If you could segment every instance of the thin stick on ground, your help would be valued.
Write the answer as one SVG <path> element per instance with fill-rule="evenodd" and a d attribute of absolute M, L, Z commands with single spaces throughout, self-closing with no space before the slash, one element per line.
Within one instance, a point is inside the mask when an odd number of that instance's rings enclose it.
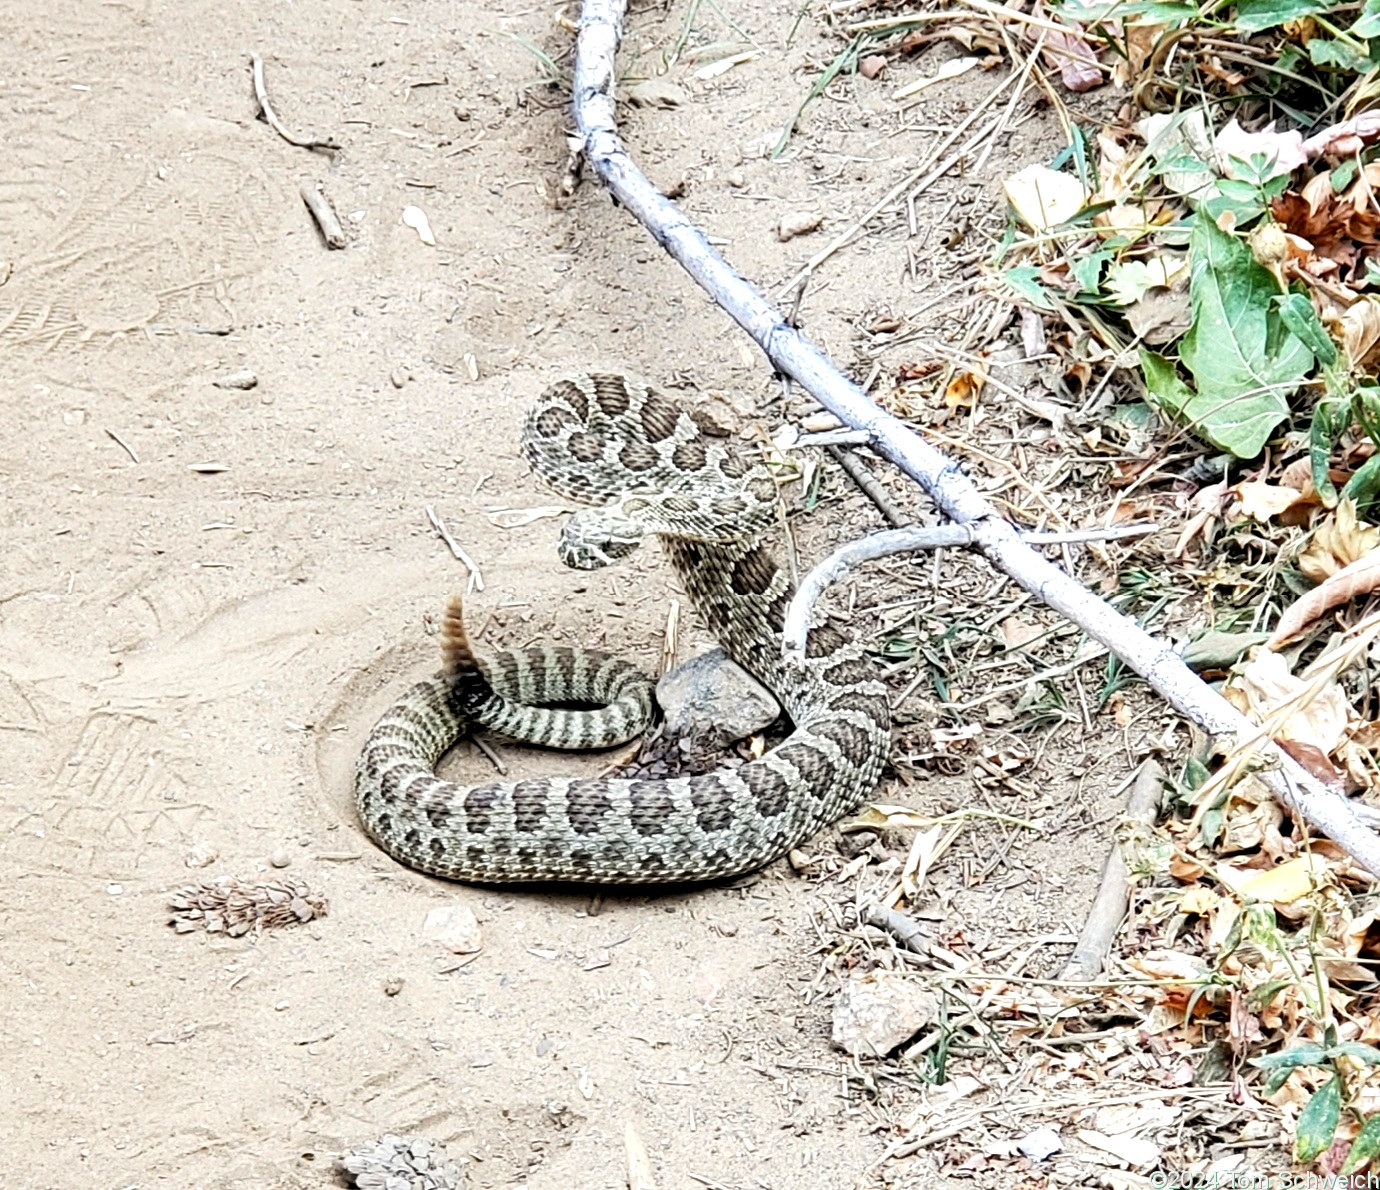
<path fill-rule="evenodd" d="M 862 563 L 901 553 L 978 545 L 980 538 L 976 525 L 968 524 L 927 527 L 910 526 L 880 532 L 848 543 L 831 553 L 802 578 L 788 607 L 783 626 L 784 649 L 789 653 L 804 655 L 811 612 L 824 590 Z M 1148 522 L 1118 526 L 1051 532 L 1028 532 L 1020 535 L 1021 540 L 1031 545 L 1061 545 L 1133 538 L 1153 534 L 1159 527 Z"/>
<path fill-rule="evenodd" d="M 273 109 L 267 95 L 263 62 L 259 54 L 251 54 L 251 69 L 254 92 L 263 120 L 283 139 L 294 146 L 312 150 L 337 152 L 342 147 L 334 140 L 306 137 L 299 137 L 289 132 L 280 121 Z"/>
<path fill-rule="evenodd" d="M 858 487 L 873 503 L 886 521 L 894 528 L 900 528 L 910 524 L 912 519 L 899 509 L 862 459 L 852 451 L 839 446 L 829 445 L 826 450 Z"/>
<path fill-rule="evenodd" d="M 615 62 L 624 11 L 622 0 L 584 0 L 577 39 L 573 92 L 574 119 L 588 162 L 616 198 L 757 343 L 780 374 L 791 377 L 845 424 L 871 432 L 874 449 L 920 483 L 945 515 L 958 524 L 973 526 L 975 546 L 995 567 L 1113 651 L 1175 709 L 1214 736 L 1247 736 L 1256 729 L 1250 719 L 1201 681 L 1168 644 L 1159 641 L 1040 555 L 998 513 L 962 471 L 901 420 L 878 407 L 840 373 L 817 347 L 788 325 L 765 298 L 726 264 L 695 225 L 643 175 L 626 153 L 618 136 L 614 96 Z M 1380 878 L 1380 838 L 1361 822 L 1346 797 L 1331 790 L 1270 742 L 1259 749 L 1267 766 L 1258 774 L 1276 796 L 1314 829 L 1332 838 L 1372 874 Z"/>
<path fill-rule="evenodd" d="M 1104 868 L 1101 882 L 1074 950 L 1060 975 L 1061 979 L 1091 981 L 1100 975 L 1128 906 L 1130 893 L 1130 875 L 1121 848 L 1120 840 L 1114 838 Z M 1132 831 L 1147 833 L 1153 830 L 1158 815 L 1165 773 L 1155 760 L 1145 760 L 1136 773 L 1132 790 L 1123 820 Z"/>
<path fill-rule="evenodd" d="M 131 459 L 133 463 L 137 464 L 141 461 L 134 449 L 121 437 L 106 427 L 105 431 L 106 435 L 122 448 Z"/>
<path fill-rule="evenodd" d="M 494 747 L 480 735 L 474 734 L 471 738 L 476 747 L 490 762 L 500 776 L 506 776 L 507 772 L 506 763 Z"/>
<path fill-rule="evenodd" d="M 304 202 L 317 225 L 328 248 L 333 249 L 344 249 L 348 243 L 345 232 L 329 202 L 315 183 L 309 180 L 302 180 L 299 185 L 299 190 Z"/>
<path fill-rule="evenodd" d="M 657 1190 L 651 1163 L 644 1144 L 634 1125 L 630 1122 L 625 1124 L 625 1148 L 628 1190 Z"/>
<path fill-rule="evenodd" d="M 470 575 L 470 588 L 481 592 L 484 590 L 484 582 L 480 570 L 474 561 L 450 533 L 431 505 L 426 505 L 425 512 L 429 521 L 455 558 L 466 567 Z"/>
<path fill-rule="evenodd" d="M 782 298 L 807 281 L 817 267 L 859 234 L 870 220 L 913 187 L 924 186 L 923 180 L 931 173 L 941 156 L 997 99 L 1016 77 L 1012 76 L 1000 84 L 955 128 L 945 138 L 920 165 L 889 190 L 848 228 L 817 253 L 792 277 L 781 286 Z M 959 156 L 971 150 L 969 146 L 991 132 L 988 127 L 957 151 Z M 941 174 L 951 168 L 954 158 L 939 164 L 938 171 Z M 992 129 L 997 125 L 994 119 Z"/>

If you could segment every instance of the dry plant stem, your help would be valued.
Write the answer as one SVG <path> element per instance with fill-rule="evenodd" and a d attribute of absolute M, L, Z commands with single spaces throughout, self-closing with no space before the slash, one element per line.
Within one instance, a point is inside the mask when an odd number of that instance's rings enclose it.
<path fill-rule="evenodd" d="M 871 432 L 874 449 L 919 482 L 942 511 L 960 525 L 972 526 L 973 544 L 995 567 L 1113 651 L 1174 708 L 1214 736 L 1250 735 L 1256 728 L 1248 718 L 1200 680 L 1171 647 L 1151 636 L 1037 553 L 996 511 L 961 470 L 896 417 L 878 408 L 858 387 L 848 381 L 812 343 L 788 325 L 757 290 L 734 272 L 710 245 L 702 232 L 638 170 L 618 140 L 614 94 L 615 62 L 624 10 L 623 0 L 584 0 L 577 39 L 573 92 L 574 117 L 587 161 L 616 198 L 760 346 L 777 371 L 795 380 L 845 424 Z M 1372 874 L 1380 878 L 1380 838 L 1363 825 L 1344 796 L 1332 792 L 1271 743 L 1261 747 L 1265 759 L 1280 766 L 1259 774 L 1274 794 L 1316 830 L 1332 838 Z"/>
<path fill-rule="evenodd" d="M 867 913 L 866 922 L 889 933 L 903 948 L 921 956 L 928 956 L 932 950 L 935 932 L 901 911 L 881 905 L 874 905 Z"/>
<path fill-rule="evenodd" d="M 253 86 L 256 100 L 265 121 L 282 139 L 295 146 L 311 150 L 337 151 L 342 147 L 333 140 L 324 140 L 298 137 L 287 131 L 278 118 L 269 101 L 265 83 L 263 62 L 259 55 L 251 53 L 251 66 Z"/>
<path fill-rule="evenodd" d="M 483 592 L 484 588 L 484 581 L 476 563 L 450 533 L 431 505 L 427 505 L 424 509 L 428 519 L 454 557 L 466 567 L 470 574 L 470 586 L 475 590 Z"/>
<path fill-rule="evenodd" d="M 796 274 L 783 284 L 781 292 L 783 298 L 808 280 L 818 266 L 854 239 L 872 218 L 909 190 L 911 200 L 937 178 L 945 173 L 982 140 L 993 132 L 999 121 L 999 117 L 970 138 L 952 155 L 936 166 L 941 156 L 1001 94 L 1016 76 L 1011 76 L 996 87 L 926 158 L 919 166 L 889 190 L 849 227 L 811 258 Z"/>
<path fill-rule="evenodd" d="M 627 1180 L 628 1190 L 657 1190 L 651 1163 L 644 1144 L 633 1123 L 625 1123 L 625 1151 L 627 1166 Z"/>
<path fill-rule="evenodd" d="M 1059 977 L 1066 980 L 1092 981 L 1100 975 L 1129 903 L 1130 887 L 1129 873 L 1118 841 L 1114 840 L 1104 867 L 1102 880 L 1074 950 Z M 1134 830 L 1152 831 L 1157 818 L 1165 773 L 1154 760 L 1145 760 L 1137 772 L 1124 819 Z"/>
<path fill-rule="evenodd" d="M 317 225 L 328 248 L 339 249 L 346 247 L 347 241 L 343 228 L 325 196 L 311 180 L 302 180 L 299 185 L 299 190 L 304 202 Z"/>
<path fill-rule="evenodd" d="M 888 494 L 860 457 L 850 450 L 831 445 L 825 448 L 830 457 L 834 459 L 857 486 L 873 503 L 886 521 L 894 528 L 901 528 L 912 522 L 894 503 Z"/>
<path fill-rule="evenodd" d="M 900 553 L 976 545 L 979 539 L 976 525 L 968 524 L 931 527 L 913 526 L 884 531 L 847 543 L 818 563 L 800 582 L 787 610 L 783 627 L 784 646 L 789 653 L 803 654 L 806 646 L 811 610 L 826 588 L 862 563 Z M 1019 535 L 1024 542 L 1034 545 L 1059 545 L 1147 536 L 1157 531 L 1157 525 L 1142 523 L 1112 527 L 1052 532 L 1030 532 Z"/>

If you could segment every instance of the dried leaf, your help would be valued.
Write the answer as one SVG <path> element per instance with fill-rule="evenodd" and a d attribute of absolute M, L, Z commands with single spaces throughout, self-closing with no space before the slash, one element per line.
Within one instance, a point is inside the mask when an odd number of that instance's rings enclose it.
<path fill-rule="evenodd" d="M 944 403 L 949 409 L 971 409 L 976 406 L 978 397 L 986 383 L 986 376 L 980 372 L 963 370 L 956 373 L 945 386 Z"/>
<path fill-rule="evenodd" d="M 1262 523 L 1268 523 L 1293 507 L 1303 498 L 1303 494 L 1297 489 L 1259 481 L 1244 481 L 1232 489 L 1240 498 L 1240 510 L 1244 516 Z"/>
<path fill-rule="evenodd" d="M 1268 901 L 1276 905 L 1288 905 L 1310 894 L 1330 877 L 1327 863 L 1315 855 L 1302 855 L 1270 869 L 1245 869 L 1228 864 L 1219 865 L 1217 873 L 1223 885 L 1242 900 Z"/>
<path fill-rule="evenodd" d="M 1373 550 L 1356 561 L 1338 571 L 1286 609 L 1267 644 L 1267 649 L 1273 650 L 1302 634 L 1320 617 L 1333 608 L 1358 596 L 1369 594 L 1380 588 L 1380 550 Z"/>
<path fill-rule="evenodd" d="M 1041 164 L 1032 164 L 1006 179 L 1003 188 L 1008 200 L 1018 216 L 1027 226 L 1039 233 L 1074 218 L 1087 202 L 1088 194 L 1082 182 L 1072 175 L 1054 170 Z"/>
<path fill-rule="evenodd" d="M 1364 297 L 1342 311 L 1335 324 L 1352 370 L 1357 373 L 1373 371 L 1375 349 L 1380 340 L 1380 301 L 1372 297 Z"/>
<path fill-rule="evenodd" d="M 1308 547 L 1297 559 L 1301 571 L 1315 582 L 1321 583 L 1343 568 L 1375 550 L 1380 544 L 1380 528 L 1361 523 L 1357 515 L 1354 501 L 1344 498 L 1318 527 Z"/>
<path fill-rule="evenodd" d="M 911 828 L 927 828 L 935 822 L 932 816 L 904 806 L 876 803 L 869 803 L 863 807 L 856 817 L 840 824 L 839 829 L 845 833 L 863 830 L 889 830 Z"/>
<path fill-rule="evenodd" d="M 1043 32 L 1043 55 L 1046 60 L 1059 69 L 1062 81 L 1069 90 L 1076 93 L 1086 92 L 1102 84 L 1104 80 L 1104 71 L 1093 48 L 1077 30 L 1071 29 L 1067 32 L 1060 32 L 1046 28 Z"/>
<path fill-rule="evenodd" d="M 1255 721 L 1261 723 L 1274 718 L 1275 710 L 1303 691 L 1307 683 L 1290 672 L 1288 663 L 1282 654 L 1266 649 L 1257 650 L 1248 662 L 1238 668 L 1224 690 L 1225 697 Z M 1309 744 L 1330 755 L 1345 736 L 1350 716 L 1350 706 L 1344 691 L 1334 682 L 1327 685 L 1310 700 L 1293 708 L 1274 731 L 1275 738 Z"/>

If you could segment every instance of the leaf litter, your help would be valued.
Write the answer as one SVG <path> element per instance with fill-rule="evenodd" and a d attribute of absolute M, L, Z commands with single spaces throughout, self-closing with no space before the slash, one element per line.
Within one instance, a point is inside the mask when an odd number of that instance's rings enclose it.
<path fill-rule="evenodd" d="M 1067 130 L 1064 151 L 1005 176 L 1006 223 L 990 235 L 974 322 L 958 350 L 934 342 L 898 361 L 908 319 L 877 318 L 873 396 L 988 473 L 1016 521 L 1158 519 L 1178 541 L 1097 552 L 1095 566 L 1112 601 L 1156 624 L 1257 723 L 1321 780 L 1364 803 L 1380 782 L 1380 613 L 1380 385 L 1380 115 L 1374 78 L 1380 58 L 1380 2 L 1333 6 L 1313 0 L 1243 0 L 1211 10 L 1175 3 L 996 5 L 970 0 L 945 10 L 835 3 L 842 36 L 895 64 L 947 39 L 986 70 L 1003 58 L 1035 80 Z M 873 1076 L 968 1087 L 945 1112 L 922 1109 L 898 1124 L 879 1166 L 937 1145 L 996 1117 L 961 1102 L 989 1090 L 1012 1128 L 1069 1113 L 1090 1127 L 1025 1129 L 1040 1142 L 1026 1155 L 1014 1137 L 948 1145 L 942 1167 L 968 1177 L 1096 1149 L 1128 1186 L 1156 1167 L 1217 1176 L 1250 1169 L 1224 1137 L 1264 1146 L 1283 1128 L 1294 1162 L 1324 1175 L 1380 1166 L 1380 947 L 1371 880 L 1336 843 L 1309 835 L 1260 782 L 1250 740 L 1196 741 L 1165 790 L 1159 827 L 1117 829 L 1132 905 L 1100 981 L 1074 983 L 985 956 L 973 938 L 921 928 L 953 848 L 938 819 L 903 806 L 872 806 L 856 819 L 839 858 L 816 859 L 812 878 L 841 888 L 830 965 L 845 987 L 899 970 L 941 1000 L 934 1017 L 873 1062 Z M 1093 709 L 1135 722 L 1114 658 L 1094 698 L 1077 681 L 1080 667 L 1040 659 L 1070 632 L 1030 633 L 1009 614 L 968 626 L 941 594 L 927 614 L 904 606 L 874 647 L 894 675 L 921 671 L 898 692 L 897 772 L 968 772 L 995 788 L 1029 791 L 1042 747 L 1006 762 L 995 743 L 1003 723 L 1067 724 Z M 963 376 L 988 378 L 1050 429 L 999 451 L 976 441 L 998 425 L 989 397 Z M 1043 359 L 1034 382 L 1012 388 L 977 325 L 999 332 L 1014 307 L 1027 357 Z M 897 187 L 790 284 L 861 234 L 888 204 L 915 202 Z M 1155 1079 L 1088 1119 L 1097 1086 L 1123 1088 L 1153 1068 Z M 1102 89 L 1120 106 L 1087 117 L 1069 105 Z M 1000 668 L 1025 670 L 1004 698 L 990 676 Z M 1034 812 L 1002 829 L 1045 832 L 1050 819 Z M 1208 1104 L 1237 1104 L 1235 1129 Z M 1082 1081 L 1083 1098 L 1061 1101 L 1058 1089 Z M 905 713 L 927 695 L 935 719 Z M 1170 723 L 1160 750 L 1181 752 Z"/>

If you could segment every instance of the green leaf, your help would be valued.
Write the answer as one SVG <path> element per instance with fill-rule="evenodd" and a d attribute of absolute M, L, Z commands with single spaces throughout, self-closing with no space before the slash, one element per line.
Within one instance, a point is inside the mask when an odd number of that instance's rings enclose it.
<path fill-rule="evenodd" d="M 1333 5 L 1332 0 L 1241 0 L 1236 9 L 1235 27 L 1241 32 L 1252 33 L 1262 31 L 1313 14 L 1327 12 Z"/>
<path fill-rule="evenodd" d="M 1194 4 L 1166 2 L 1162 0 L 1113 0 L 1109 3 L 1081 3 L 1077 0 L 1066 0 L 1066 2 L 1052 5 L 1050 9 L 1072 20 L 1088 24 L 1095 24 L 1111 19 L 1120 19 L 1136 16 L 1147 16 L 1154 23 L 1175 26 L 1181 23 L 1198 19 L 1199 8 Z"/>
<path fill-rule="evenodd" d="M 1380 454 L 1376 454 L 1367 459 L 1353 474 L 1342 489 L 1341 498 L 1352 500 L 1359 511 L 1366 512 L 1375 501 L 1380 489 Z"/>
<path fill-rule="evenodd" d="M 1001 275 L 1008 286 L 1019 296 L 1035 308 L 1046 311 L 1052 311 L 1056 308 L 1038 279 L 1040 271 L 1036 266 L 1019 266 L 1007 270 Z"/>
<path fill-rule="evenodd" d="M 1282 1068 L 1273 1073 L 1263 1086 L 1261 1094 L 1266 1098 L 1273 1096 L 1288 1080 L 1292 1074 L 1292 1070 L 1288 1068 Z"/>
<path fill-rule="evenodd" d="M 1103 266 L 1115 256 L 1111 251 L 1096 251 L 1072 261 L 1070 270 L 1080 289 L 1086 292 L 1095 292 L 1098 288 Z"/>
<path fill-rule="evenodd" d="M 1328 1048 L 1328 1057 L 1346 1056 L 1351 1057 L 1367 1065 L 1380 1065 L 1380 1049 L 1365 1043 L 1354 1041 L 1345 1041 Z"/>
<path fill-rule="evenodd" d="M 1329 181 L 1334 194 L 1339 194 L 1347 188 L 1353 181 L 1358 171 L 1358 161 L 1353 157 L 1344 161 L 1330 171 L 1329 176 Z M 1368 259 L 1367 264 L 1373 263 Z"/>
<path fill-rule="evenodd" d="M 1310 424 L 1309 439 L 1310 473 L 1314 486 L 1322 497 L 1327 508 L 1336 507 L 1337 493 L 1330 477 L 1330 456 L 1335 441 L 1348 426 L 1350 421 L 1350 408 L 1347 402 L 1322 400 L 1315 406 Z"/>
<path fill-rule="evenodd" d="M 1257 1013 L 1262 1012 L 1282 989 L 1295 985 L 1293 979 L 1274 979 L 1251 989 L 1246 998 L 1248 1008 Z M 1241 633 L 1240 638 L 1249 642 L 1247 648 L 1262 642 L 1256 638 L 1262 634 L 1250 633 Z"/>
<path fill-rule="evenodd" d="M 1341 1098 L 1341 1075 L 1334 1074 L 1332 1078 L 1312 1095 L 1299 1114 L 1295 1137 L 1295 1158 L 1301 1165 L 1309 1163 L 1331 1145 L 1340 1118 Z"/>
<path fill-rule="evenodd" d="M 1344 1176 L 1355 1172 L 1363 1166 L 1373 1161 L 1380 1149 L 1380 1115 L 1371 1115 L 1364 1123 L 1359 1133 L 1354 1139 L 1346 1160 L 1338 1172 Z"/>
<path fill-rule="evenodd" d="M 1138 353 L 1148 392 L 1157 405 L 1174 416 L 1184 417 L 1187 406 L 1196 398 L 1193 390 L 1179 377 L 1172 360 L 1143 347 Z"/>
<path fill-rule="evenodd" d="M 1250 1060 L 1251 1064 L 1262 1069 L 1277 1069 L 1284 1068 L 1291 1069 L 1301 1066 L 1321 1066 L 1327 1059 L 1327 1052 L 1324 1047 L 1311 1043 L 1306 1043 L 1284 1051 L 1264 1055 Z"/>
<path fill-rule="evenodd" d="M 1210 775 L 1208 770 L 1202 761 L 1195 757 L 1189 757 L 1185 764 L 1181 780 L 1185 788 L 1189 790 L 1196 790 L 1206 783 Z"/>
<path fill-rule="evenodd" d="M 1366 0 L 1362 8 L 1361 14 L 1349 31 L 1352 36 L 1364 39 L 1368 39 L 1380 35 L 1380 0 Z"/>
<path fill-rule="evenodd" d="M 1380 445 L 1380 389 L 1367 385 L 1358 385 L 1352 399 L 1350 412 L 1367 436 Z M 1335 430 L 1333 436 L 1335 440 L 1348 425 L 1342 420 Z"/>
<path fill-rule="evenodd" d="M 1218 183 L 1218 189 L 1220 194 L 1231 201 L 1241 203 L 1258 202 L 1259 196 L 1258 184 L 1248 181 L 1230 178 L 1223 178 Z"/>
<path fill-rule="evenodd" d="M 1315 37 L 1308 41 L 1307 48 L 1310 60 L 1318 67 L 1333 67 L 1343 70 L 1358 72 L 1364 72 L 1370 64 L 1365 56 L 1349 43 L 1335 39 Z"/>
<path fill-rule="evenodd" d="M 1293 292 L 1274 298 L 1275 305 L 1285 325 L 1313 354 L 1321 364 L 1331 365 L 1337 362 L 1337 349 L 1331 337 L 1321 323 L 1309 298 L 1304 293 Z"/>
<path fill-rule="evenodd" d="M 1210 219 L 1196 219 L 1190 240 L 1191 279 L 1190 291 L 1194 320 L 1182 343 L 1181 356 L 1196 382 L 1197 394 L 1183 406 L 1182 414 L 1199 434 L 1241 458 L 1256 455 L 1289 411 L 1288 398 L 1314 366 L 1313 352 L 1284 325 L 1271 303 L 1281 292 L 1275 277 L 1256 261 L 1245 244 L 1218 228 Z"/>

